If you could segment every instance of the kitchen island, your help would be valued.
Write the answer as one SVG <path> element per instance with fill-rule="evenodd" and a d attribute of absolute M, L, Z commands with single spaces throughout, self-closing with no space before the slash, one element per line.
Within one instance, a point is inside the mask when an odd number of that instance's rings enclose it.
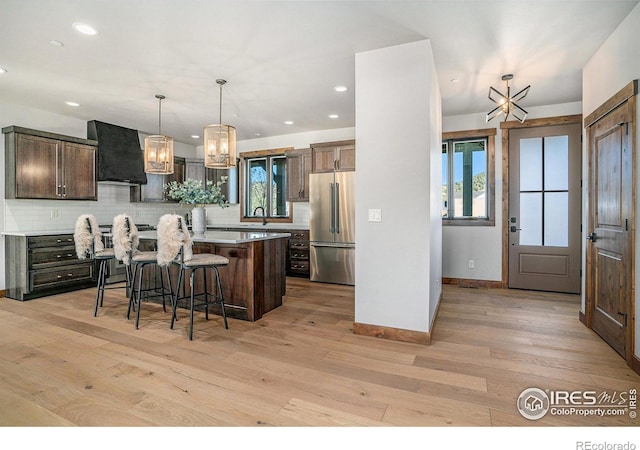
<path fill-rule="evenodd" d="M 207 230 L 204 235 L 192 235 L 194 253 L 213 253 L 229 258 L 229 265 L 219 269 L 227 316 L 250 321 L 258 320 L 266 313 L 282 305 L 282 299 L 286 292 L 286 265 L 287 243 L 290 233 L 227 231 L 219 231 Z M 139 232 L 141 250 L 151 250 L 155 248 L 156 238 L 156 231 Z M 203 291 L 203 277 L 198 273 L 196 277 L 196 293 Z M 170 271 L 173 290 L 178 278 L 178 269 L 174 266 Z M 219 305 L 213 305 L 209 310 L 220 315 Z M 153 281 L 149 275 L 144 284 L 150 285 Z M 188 276 L 186 278 L 186 293 L 190 289 Z M 208 278 L 208 286 L 215 286 L 212 278 Z"/>

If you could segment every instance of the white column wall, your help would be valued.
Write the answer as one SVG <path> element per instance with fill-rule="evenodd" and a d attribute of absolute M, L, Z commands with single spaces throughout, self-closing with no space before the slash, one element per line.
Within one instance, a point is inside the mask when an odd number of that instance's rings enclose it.
<path fill-rule="evenodd" d="M 430 42 L 426 40 L 356 54 L 356 260 L 355 321 L 364 324 L 427 332 L 430 328 L 430 314 L 435 310 L 441 291 L 441 220 L 439 211 L 441 175 L 441 142 L 440 95 Z M 368 209 L 381 209 L 381 222 L 368 222 Z"/>

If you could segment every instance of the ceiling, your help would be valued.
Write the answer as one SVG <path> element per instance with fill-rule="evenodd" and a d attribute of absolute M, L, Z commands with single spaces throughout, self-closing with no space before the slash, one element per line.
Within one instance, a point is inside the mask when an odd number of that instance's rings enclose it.
<path fill-rule="evenodd" d="M 493 107 L 487 96 L 490 85 L 504 92 L 503 73 L 515 74 L 511 86 L 515 91 L 531 84 L 529 95 L 518 104 L 527 107 L 581 101 L 582 67 L 639 1 L 615 0 L 540 0 L 354 1 L 80 0 L 0 0 L 0 66 L 8 71 L 0 76 L 0 101 L 19 104 L 84 120 L 100 120 L 152 134 L 158 133 L 158 93 L 167 96 L 162 103 L 162 132 L 183 143 L 199 145 L 203 126 L 219 122 L 219 89 L 215 79 L 224 78 L 222 122 L 236 126 L 240 140 L 307 131 L 355 126 L 355 53 L 430 38 L 442 95 L 443 116 L 485 112 Z M 72 28 L 72 22 L 86 22 L 99 30 L 96 36 L 81 35 Z M 336 84 L 350 88 L 341 94 L 332 90 Z M 65 100 L 81 103 L 79 107 L 66 106 Z M 54 46 L 49 41 L 58 40 L 64 46 Z"/>

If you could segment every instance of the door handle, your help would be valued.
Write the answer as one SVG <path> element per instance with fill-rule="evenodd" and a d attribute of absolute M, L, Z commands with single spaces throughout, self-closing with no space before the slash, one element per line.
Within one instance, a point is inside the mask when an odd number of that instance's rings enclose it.
<path fill-rule="evenodd" d="M 515 232 L 521 230 L 521 228 L 517 228 L 516 226 L 510 226 L 510 232 L 514 233 Z"/>
<path fill-rule="evenodd" d="M 587 239 L 593 241 L 591 242 L 596 242 L 597 238 L 597 236 L 595 232 L 593 232 L 586 236 Z"/>

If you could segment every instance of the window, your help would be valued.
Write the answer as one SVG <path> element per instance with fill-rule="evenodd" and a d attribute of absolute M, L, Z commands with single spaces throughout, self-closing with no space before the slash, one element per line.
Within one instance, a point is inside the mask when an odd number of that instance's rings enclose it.
<path fill-rule="evenodd" d="M 242 204 L 243 208 L 242 221 L 262 221 L 263 217 L 278 222 L 291 222 L 291 208 L 290 203 L 286 201 L 286 158 L 284 154 L 284 149 L 242 153 L 243 181 L 243 195 Z"/>
<path fill-rule="evenodd" d="M 447 225 L 495 225 L 494 186 L 494 145 L 496 129 L 491 129 L 460 132 L 443 133 L 442 152 L 442 211 L 443 223 Z"/>

